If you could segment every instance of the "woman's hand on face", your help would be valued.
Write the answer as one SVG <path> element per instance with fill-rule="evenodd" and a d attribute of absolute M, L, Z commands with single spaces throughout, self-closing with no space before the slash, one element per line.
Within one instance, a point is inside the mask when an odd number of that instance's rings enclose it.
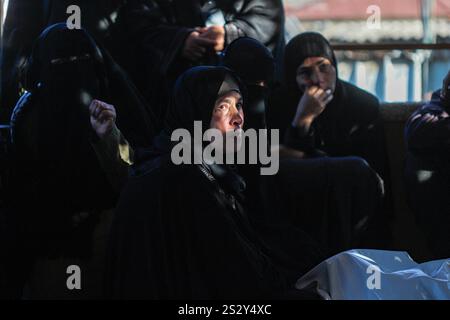
<path fill-rule="evenodd" d="M 313 120 L 317 117 L 324 111 L 326 106 L 333 98 L 332 93 L 330 89 L 324 90 L 319 87 L 315 86 L 311 86 L 306 89 L 298 104 L 297 111 L 295 117 L 293 121 L 293 126 L 296 127 L 308 126 L 308 129 Z"/>
<path fill-rule="evenodd" d="M 89 107 L 90 117 L 90 121 L 92 128 L 100 139 L 104 139 L 107 135 L 111 133 L 112 130 L 115 125 L 116 115 L 116 111 L 113 105 L 108 104 L 102 101 L 97 100 L 93 100 Z"/>

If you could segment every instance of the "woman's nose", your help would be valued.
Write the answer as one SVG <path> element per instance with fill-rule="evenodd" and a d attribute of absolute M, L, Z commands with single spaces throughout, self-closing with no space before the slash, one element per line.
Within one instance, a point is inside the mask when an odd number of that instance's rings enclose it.
<path fill-rule="evenodd" d="M 316 70 L 314 70 L 311 74 L 310 81 L 311 81 L 313 85 L 317 85 L 320 81 L 320 76 L 318 71 Z"/>
<path fill-rule="evenodd" d="M 236 128 L 242 127 L 243 122 L 243 118 L 240 113 L 236 111 L 232 117 L 231 121 L 231 125 Z"/>

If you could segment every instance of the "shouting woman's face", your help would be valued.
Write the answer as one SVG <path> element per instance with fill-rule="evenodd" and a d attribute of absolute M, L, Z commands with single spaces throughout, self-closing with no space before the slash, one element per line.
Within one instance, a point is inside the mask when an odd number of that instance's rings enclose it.
<path fill-rule="evenodd" d="M 242 128 L 244 123 L 243 103 L 241 94 L 236 91 L 231 91 L 226 93 L 217 99 L 213 110 L 211 119 L 210 128 L 215 128 L 219 130 L 224 134 L 230 131 L 234 131 Z"/>
<path fill-rule="evenodd" d="M 217 100 L 216 100 L 211 119 L 210 128 L 218 129 L 225 138 L 223 142 L 228 143 L 223 147 L 227 150 L 235 152 L 240 148 L 242 136 L 242 129 L 244 124 L 243 101 L 241 94 L 236 91 L 230 91 L 220 96 Z M 234 138 L 231 140 L 229 139 L 231 132 L 236 134 L 237 142 Z"/>

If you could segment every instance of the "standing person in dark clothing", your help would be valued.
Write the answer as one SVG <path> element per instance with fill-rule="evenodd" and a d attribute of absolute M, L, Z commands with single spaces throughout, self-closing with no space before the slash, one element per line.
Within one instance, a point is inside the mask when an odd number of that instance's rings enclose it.
<path fill-rule="evenodd" d="M 1 50 L 1 56 L 0 67 L 2 71 L 1 78 L 0 122 L 8 123 L 12 110 L 15 105 L 24 86 L 22 75 L 26 68 L 26 60 L 32 51 L 33 43 L 45 28 L 56 23 L 66 23 L 74 12 L 67 13 L 69 7 L 75 5 L 80 8 L 80 17 L 81 27 L 89 33 L 99 45 L 107 49 L 112 56 L 117 60 L 128 47 L 126 40 L 121 34 L 116 24 L 117 12 L 125 1 L 121 0 L 32 0 L 10 0 L 4 27 L 3 40 L 3 46 Z"/>
<path fill-rule="evenodd" d="M 130 49 L 137 58 L 127 60 L 131 63 L 126 66 L 138 87 L 152 104 L 160 118 L 163 119 L 167 106 L 169 93 L 176 79 L 182 72 L 195 65 L 216 65 L 218 61 L 218 54 L 238 37 L 249 36 L 258 40 L 268 47 L 277 58 L 281 58 L 284 45 L 284 12 L 281 0 L 220 0 L 214 1 L 192 0 L 159 1 L 155 0 L 130 0 L 121 12 L 118 19 L 122 28 L 135 45 Z"/>
<path fill-rule="evenodd" d="M 350 239 L 363 237 L 370 218 L 381 224 L 376 232 L 385 231 L 375 237 L 385 238 L 389 233 L 387 223 L 382 219 L 378 220 L 388 208 L 380 208 L 382 191 L 378 186 L 379 182 L 376 172 L 388 181 L 387 160 L 384 133 L 379 114 L 379 104 L 375 97 L 356 87 L 339 79 L 337 72 L 337 62 L 333 51 L 327 40 L 318 33 L 307 32 L 294 37 L 286 47 L 284 63 L 285 71 L 285 83 L 270 99 L 267 112 L 267 121 L 270 128 L 278 128 L 285 145 L 289 150 L 290 158 L 280 164 L 280 183 L 288 189 L 280 188 L 279 196 L 289 199 L 281 203 L 291 203 L 292 208 L 279 209 L 295 216 L 290 218 L 313 234 L 318 234 L 336 250 L 362 244 Z"/>
<path fill-rule="evenodd" d="M 317 253 L 311 242 L 297 243 L 302 260 L 296 261 L 296 275 L 292 277 L 277 260 L 276 254 L 269 249 L 252 226 L 244 206 L 243 192 L 245 183 L 230 166 L 211 163 L 173 165 L 171 154 L 174 144 L 169 136 L 177 129 L 184 129 L 193 134 L 195 121 L 202 121 L 202 129 L 217 128 L 224 135 L 228 132 L 240 129 L 244 125 L 243 100 L 244 88 L 228 69 L 220 67 L 198 67 L 185 72 L 176 83 L 164 130 L 155 140 L 153 149 L 140 159 L 136 158 L 131 177 L 121 196 L 113 224 L 107 275 L 107 296 L 114 298 L 165 299 L 208 299 L 282 297 L 291 290 L 296 278 L 317 263 Z"/>
<path fill-rule="evenodd" d="M 430 259 L 448 258 L 450 254 L 450 126 L 450 71 L 444 79 L 442 89 L 433 93 L 431 101 L 420 108 L 410 117 L 405 129 L 405 139 L 407 143 L 407 154 L 405 170 L 405 183 L 410 205 L 415 214 L 417 221 L 427 237 L 429 246 L 433 255 Z"/>
<path fill-rule="evenodd" d="M 44 258 L 74 257 L 88 260 L 93 257 L 93 235 L 101 220 L 105 222 L 110 214 L 107 210 L 113 208 L 120 191 L 108 180 L 108 175 L 98 158 L 96 146 L 99 139 L 92 129 L 89 108 L 93 101 L 103 105 L 108 101 L 116 106 L 118 118 L 117 124 L 134 148 L 147 147 L 153 136 L 153 121 L 148 118 L 142 100 L 121 70 L 96 44 L 84 30 L 69 30 L 65 24 L 57 24 L 47 28 L 39 37 L 34 47 L 27 75 L 27 92 L 22 96 L 13 112 L 11 128 L 14 164 L 14 178 L 12 206 L 16 226 L 20 233 L 21 243 L 12 243 L 20 267 L 12 268 L 14 272 L 31 266 L 35 259 Z M 26 277 L 28 270 L 17 276 Z M 88 294 L 88 289 L 82 292 Z"/>

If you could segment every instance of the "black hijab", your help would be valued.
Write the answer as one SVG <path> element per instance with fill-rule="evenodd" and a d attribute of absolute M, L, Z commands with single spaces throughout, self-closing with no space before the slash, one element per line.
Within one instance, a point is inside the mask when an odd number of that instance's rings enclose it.
<path fill-rule="evenodd" d="M 130 179 L 121 196 L 113 224 L 107 275 L 109 279 L 107 291 L 115 298 L 202 298 L 272 297 L 289 288 L 287 276 L 272 261 L 269 255 L 273 249 L 267 247 L 250 222 L 239 198 L 243 186 L 240 179 L 229 166 L 189 165 L 176 166 L 158 161 L 161 157 L 156 157 L 145 172 Z M 185 72 L 176 83 L 164 131 L 155 139 L 167 141 L 167 135 L 180 127 L 191 131 L 194 120 L 201 120 L 208 128 L 216 99 L 225 92 L 236 89 L 234 84 L 238 84 L 239 91 L 244 89 L 232 72 L 223 67 L 196 67 Z M 288 259 L 296 280 L 301 272 L 297 264 Z M 300 244 L 286 233 L 276 237 L 289 239 L 289 244 Z M 159 148 L 170 152 L 170 144 L 166 143 L 166 148 Z M 298 246 L 294 252 L 303 254 Z M 162 145 L 155 144 L 155 149 Z"/>
<path fill-rule="evenodd" d="M 107 184 L 94 152 L 91 147 L 89 142 L 95 135 L 90 126 L 89 105 L 93 98 L 108 101 L 106 71 L 102 62 L 102 54 L 91 38 L 84 30 L 69 30 L 65 24 L 57 24 L 47 28 L 39 37 L 35 45 L 30 59 L 27 77 L 27 87 L 37 104 L 34 111 L 37 115 L 37 132 L 33 132 L 38 146 L 36 158 L 38 163 L 38 168 L 42 175 L 42 180 L 47 184 L 45 189 L 52 190 L 60 190 L 65 194 L 61 197 L 75 201 L 68 206 L 75 210 L 90 209 L 112 205 L 112 197 L 107 194 L 113 193 Z M 108 191 L 96 200 L 90 187 L 94 185 Z M 102 203 L 102 199 L 108 199 L 108 204 Z"/>
<path fill-rule="evenodd" d="M 113 224 L 107 275 L 111 279 L 106 290 L 114 297 L 167 298 L 174 299 L 257 297 L 274 295 L 286 287 L 286 280 L 267 255 L 266 250 L 250 223 L 238 197 L 243 187 L 239 178 L 228 165 L 173 165 L 170 161 L 159 162 L 154 160 L 150 169 L 141 175 L 130 178 L 117 207 Z M 208 129 L 216 99 L 230 90 L 243 89 L 232 72 L 224 67 L 196 67 L 185 72 L 176 82 L 164 130 L 157 138 L 162 139 L 174 130 L 182 128 L 192 132 L 194 121 L 203 121 L 203 127 Z"/>
<path fill-rule="evenodd" d="M 245 91 L 244 86 L 232 71 L 224 67 L 202 67 L 191 68 L 179 77 L 174 88 L 171 102 L 166 116 L 164 129 L 166 133 L 171 133 L 174 129 L 183 128 L 192 132 L 194 121 L 202 121 L 203 126 L 203 130 L 209 129 L 213 108 L 218 97 L 230 91 L 239 91 L 242 95 Z"/>
<path fill-rule="evenodd" d="M 285 81 L 288 86 L 291 87 L 297 88 L 296 77 L 296 73 L 299 66 L 309 57 L 323 57 L 329 60 L 336 69 L 336 78 L 338 78 L 337 67 L 337 61 L 333 50 L 328 40 L 318 33 L 314 32 L 306 32 L 298 35 L 291 39 L 286 46 L 284 60 L 284 67 Z"/>
<path fill-rule="evenodd" d="M 368 160 L 370 164 L 381 172 L 385 162 L 383 158 L 384 141 L 382 125 L 379 115 L 379 104 L 377 98 L 369 93 L 349 83 L 339 79 L 338 74 L 336 57 L 330 44 L 323 36 L 317 33 L 307 32 L 294 37 L 288 44 L 285 51 L 285 82 L 282 88 L 272 95 L 269 105 L 269 115 L 270 127 L 280 129 L 280 134 L 284 139 L 286 144 L 294 148 L 300 148 L 311 155 L 323 154 L 320 150 L 331 156 L 341 156 L 356 155 Z M 303 137 L 299 137 L 296 131 L 291 129 L 291 124 L 294 117 L 300 100 L 304 92 L 298 86 L 296 82 L 296 69 L 309 57 L 323 57 L 331 61 L 336 70 L 336 84 L 332 99 L 325 109 L 313 122 L 309 134 Z"/>
<path fill-rule="evenodd" d="M 179 142 L 170 141 L 170 137 L 173 131 L 177 129 L 185 129 L 194 135 L 194 121 L 202 121 L 202 132 L 210 128 L 210 123 L 215 102 L 220 96 L 230 91 L 236 91 L 240 92 L 245 102 L 246 89 L 238 77 L 230 70 L 224 67 L 201 66 L 192 68 L 181 75 L 176 82 L 173 92 L 171 101 L 166 116 L 164 128 L 161 132 L 154 140 L 153 147 L 149 150 L 141 150 L 136 156 L 136 162 L 132 172 L 133 176 L 145 174 L 161 164 L 162 159 L 168 160 L 172 147 Z M 204 163 L 200 165 L 202 172 L 204 168 L 221 184 L 223 188 L 240 196 L 239 193 L 245 189 L 245 184 L 241 177 L 236 174 L 233 169 L 226 165 L 208 165 Z"/>
<path fill-rule="evenodd" d="M 43 124 L 42 129 L 46 131 L 45 138 L 54 140 L 55 144 L 73 144 L 78 139 L 87 139 L 84 135 L 90 132 L 90 126 L 88 108 L 92 99 L 107 100 L 106 93 L 107 82 L 106 77 L 106 72 L 103 65 L 101 52 L 87 33 L 83 30 L 69 30 L 65 24 L 57 24 L 47 28 L 39 37 L 34 47 L 29 63 L 25 88 L 33 94 L 39 96 L 40 103 L 39 110 L 40 120 Z M 71 141 L 62 141 L 69 136 Z"/>
<path fill-rule="evenodd" d="M 274 75 L 275 63 L 272 53 L 262 43 L 255 39 L 248 37 L 240 37 L 228 45 L 224 53 L 223 65 L 235 71 L 246 84 L 253 84 L 263 80 L 267 83 L 271 83 Z"/>
<path fill-rule="evenodd" d="M 336 127 L 341 125 L 336 120 L 342 108 L 348 105 L 343 106 L 344 88 L 343 82 L 338 78 L 337 61 L 333 50 L 330 44 L 321 34 L 313 32 L 306 32 L 298 35 L 291 39 L 287 45 L 285 50 L 284 61 L 284 83 L 271 98 L 268 111 L 270 124 L 271 128 L 279 128 L 282 137 L 284 137 L 284 131 L 291 123 L 296 111 L 299 101 L 303 94 L 303 90 L 299 88 L 296 79 L 296 73 L 299 66 L 309 57 L 323 57 L 331 61 L 336 70 L 336 85 L 332 100 L 327 106 L 325 110 L 315 121 L 315 126 L 328 137 L 333 140 L 340 136 L 335 133 L 339 131 Z"/>
<path fill-rule="evenodd" d="M 119 128 L 133 147 L 144 147 L 150 145 L 156 126 L 156 118 L 126 74 L 114 61 L 107 51 L 100 47 L 84 29 L 69 30 L 66 24 L 60 23 L 48 27 L 38 38 L 29 59 L 26 76 L 26 89 L 34 95 L 38 95 L 47 100 L 44 104 L 47 112 L 53 114 L 57 111 L 67 113 L 67 108 L 62 109 L 57 106 L 62 102 L 74 104 L 83 115 L 84 128 L 89 131 L 89 122 L 84 121 L 88 115 L 88 107 L 92 99 L 97 99 L 113 104 L 117 112 L 117 124 Z"/>
<path fill-rule="evenodd" d="M 108 182 L 90 142 L 96 136 L 91 129 L 88 108 L 92 98 L 103 100 L 114 105 L 117 112 L 117 124 L 133 147 L 150 145 L 153 135 L 152 118 L 135 89 L 126 76 L 106 52 L 101 49 L 84 30 L 69 30 L 62 22 L 47 28 L 36 41 L 29 61 L 26 82 L 27 93 L 18 101 L 12 120 L 12 136 L 14 137 L 15 177 L 13 202 L 18 209 L 17 222 L 25 232 L 24 241 L 32 247 L 32 253 L 55 256 L 62 254 L 81 256 L 90 255 L 92 233 L 99 215 L 91 214 L 79 223 L 75 221 L 80 212 L 95 213 L 114 206 L 117 194 Z"/>
<path fill-rule="evenodd" d="M 93 41 L 84 30 L 69 30 L 65 24 L 58 24 L 47 28 L 36 41 L 29 63 L 27 78 L 27 88 L 30 92 L 25 94 L 16 107 L 12 121 L 12 135 L 17 138 L 14 142 L 14 153 L 17 169 L 16 191 L 14 200 L 20 216 L 20 223 L 26 231 L 26 241 L 32 249 L 33 254 L 53 256 L 63 255 L 78 256 L 89 256 L 91 248 L 91 234 L 99 216 L 93 213 L 114 207 L 117 195 L 109 183 L 102 169 L 90 142 L 94 134 L 91 128 L 88 107 L 93 98 L 109 100 L 107 93 L 108 82 L 100 51 Z M 79 212 L 89 213 L 82 219 L 77 220 Z"/>

